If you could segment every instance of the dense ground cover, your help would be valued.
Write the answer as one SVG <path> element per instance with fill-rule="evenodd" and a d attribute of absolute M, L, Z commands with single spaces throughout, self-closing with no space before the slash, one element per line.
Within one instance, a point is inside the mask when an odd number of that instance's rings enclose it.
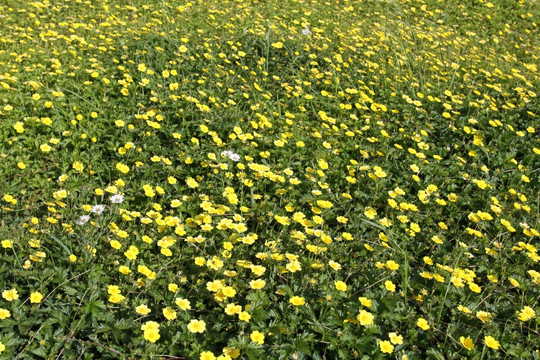
<path fill-rule="evenodd" d="M 30 2 L 12 0 L 0 3 L 0 204 L 0 359 L 250 358 L 379 359 L 540 358 L 540 273 L 538 248 L 540 199 L 539 82 L 539 4 L 533 0 L 260 1 L 49 0 Z"/>

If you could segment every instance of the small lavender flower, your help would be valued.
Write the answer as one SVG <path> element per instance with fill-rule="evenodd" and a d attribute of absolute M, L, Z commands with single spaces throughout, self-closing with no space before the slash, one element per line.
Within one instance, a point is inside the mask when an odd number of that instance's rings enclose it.
<path fill-rule="evenodd" d="M 90 216 L 88 215 L 82 215 L 76 222 L 76 224 L 81 226 L 85 224 L 90 220 Z"/>
<path fill-rule="evenodd" d="M 105 209 L 105 206 L 103 205 L 95 205 L 91 208 L 90 212 L 95 213 L 97 215 L 99 215 L 103 213 Z"/>
<path fill-rule="evenodd" d="M 311 35 L 311 32 L 307 27 L 302 30 L 302 34 L 305 36 Z"/>

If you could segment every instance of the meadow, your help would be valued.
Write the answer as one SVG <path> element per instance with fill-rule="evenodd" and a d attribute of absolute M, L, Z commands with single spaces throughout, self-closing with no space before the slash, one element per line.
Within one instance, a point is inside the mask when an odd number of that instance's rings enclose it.
<path fill-rule="evenodd" d="M 36 1 L 8 0 L 0 4 L 0 359 L 439 359 L 540 359 L 540 99 L 540 4 L 533 0 L 286 0 L 46 0 Z"/>

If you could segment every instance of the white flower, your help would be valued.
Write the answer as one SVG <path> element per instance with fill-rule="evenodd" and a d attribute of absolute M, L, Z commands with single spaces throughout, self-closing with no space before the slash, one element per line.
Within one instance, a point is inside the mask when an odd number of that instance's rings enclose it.
<path fill-rule="evenodd" d="M 100 215 L 105 210 L 105 206 L 103 205 L 95 205 L 91 208 L 90 212 L 94 213 L 98 215 Z"/>
<path fill-rule="evenodd" d="M 111 203 L 116 204 L 121 204 L 124 200 L 124 196 L 119 194 L 117 194 L 110 197 L 110 199 Z"/>
<path fill-rule="evenodd" d="M 305 36 L 311 35 L 311 32 L 307 27 L 302 30 L 302 34 Z"/>
<path fill-rule="evenodd" d="M 238 162 L 241 158 L 239 154 L 234 153 L 230 155 L 229 158 L 233 161 Z"/>
<path fill-rule="evenodd" d="M 227 157 L 231 160 L 237 162 L 241 159 L 241 156 L 238 154 L 228 150 L 226 150 L 221 153 L 222 156 Z"/>
<path fill-rule="evenodd" d="M 85 224 L 90 220 L 90 216 L 88 215 L 82 215 L 76 222 L 77 225 L 81 225 L 81 226 Z"/>

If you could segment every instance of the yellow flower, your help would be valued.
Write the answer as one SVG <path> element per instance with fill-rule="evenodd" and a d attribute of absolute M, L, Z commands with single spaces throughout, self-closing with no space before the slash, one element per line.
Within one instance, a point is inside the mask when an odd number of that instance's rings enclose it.
<path fill-rule="evenodd" d="M 141 326 L 141 330 L 145 331 L 152 330 L 158 330 L 160 325 L 157 322 L 153 321 L 149 321 L 147 322 Z"/>
<path fill-rule="evenodd" d="M 323 170 L 329 169 L 327 168 L 329 167 L 327 162 L 323 159 L 319 159 L 318 162 L 318 166 Z"/>
<path fill-rule="evenodd" d="M 257 279 L 257 280 L 250 281 L 250 283 L 249 284 L 251 289 L 256 289 L 254 290 L 261 289 L 266 285 L 266 281 L 261 279 Z"/>
<path fill-rule="evenodd" d="M 168 306 L 162 310 L 163 314 L 167 320 L 175 320 L 177 315 L 175 310 Z"/>
<path fill-rule="evenodd" d="M 371 207 L 367 207 L 364 212 L 364 215 L 370 219 L 374 219 L 377 214 L 376 210 Z"/>
<path fill-rule="evenodd" d="M 136 259 L 139 252 L 138 248 L 132 245 L 128 249 L 124 254 L 129 260 L 134 260 Z"/>
<path fill-rule="evenodd" d="M 33 303 L 40 303 L 43 298 L 43 295 L 39 292 L 32 292 L 30 296 L 30 302 Z"/>
<path fill-rule="evenodd" d="M 335 281 L 335 283 L 334 283 L 337 290 L 342 291 L 342 292 L 347 291 L 348 288 L 345 282 L 341 281 Z"/>
<path fill-rule="evenodd" d="M 116 169 L 121 172 L 125 174 L 129 172 L 130 169 L 129 166 L 125 165 L 121 163 L 117 163 L 116 165 Z"/>
<path fill-rule="evenodd" d="M 403 336 L 399 335 L 396 334 L 398 333 L 392 332 L 390 334 L 389 332 L 389 337 L 392 344 L 397 345 L 403 344 Z"/>
<path fill-rule="evenodd" d="M 276 221 L 285 226 L 290 225 L 290 219 L 286 216 L 282 216 L 276 215 L 273 217 L 277 220 Z"/>
<path fill-rule="evenodd" d="M 250 339 L 254 342 L 260 345 L 264 344 L 265 335 L 262 333 L 258 331 L 253 331 L 250 335 Z"/>
<path fill-rule="evenodd" d="M 5 346 L 1 341 L 0 343 L 0 353 L 1 353 L 5 350 Z"/>
<path fill-rule="evenodd" d="M 68 192 L 66 190 L 62 189 L 57 191 L 53 194 L 53 197 L 56 199 L 64 199 L 68 196 Z"/>
<path fill-rule="evenodd" d="M 341 264 L 338 263 L 332 260 L 330 260 L 328 264 L 329 264 L 329 266 L 333 268 L 335 271 L 336 269 L 336 271 L 341 269 L 342 268 Z"/>
<path fill-rule="evenodd" d="M 13 127 L 16 131 L 18 133 L 23 133 L 24 131 L 24 124 L 21 122 L 17 122 L 17 124 L 16 122 L 14 126 L 13 124 Z"/>
<path fill-rule="evenodd" d="M 223 349 L 223 354 L 230 357 L 234 359 L 238 358 L 240 355 L 240 350 L 236 348 L 232 347 L 233 348 L 226 347 L 224 348 Z"/>
<path fill-rule="evenodd" d="M 333 205 L 330 201 L 324 200 L 317 200 L 317 206 L 324 209 L 328 209 L 333 207 Z"/>
<path fill-rule="evenodd" d="M 111 240 L 113 241 L 110 241 L 110 246 L 117 250 L 121 248 L 122 246 L 122 245 L 119 241 L 115 240 Z"/>
<path fill-rule="evenodd" d="M 518 319 L 522 321 L 527 321 L 535 317 L 536 315 L 535 311 L 530 307 L 529 306 L 525 306 L 518 314 Z"/>
<path fill-rule="evenodd" d="M 224 296 L 227 297 L 234 297 L 236 293 L 236 291 L 233 287 L 229 286 L 227 286 L 222 289 L 222 291 Z"/>
<path fill-rule="evenodd" d="M 242 321 L 249 322 L 251 318 L 251 316 L 248 312 L 244 311 L 243 311 L 239 313 L 239 319 Z"/>
<path fill-rule="evenodd" d="M 231 316 L 241 312 L 242 311 L 242 307 L 241 305 L 237 305 L 234 303 L 229 303 L 225 308 L 225 312 L 226 314 Z"/>
<path fill-rule="evenodd" d="M 217 292 L 223 288 L 223 284 L 222 281 L 218 280 L 213 280 L 215 281 L 209 282 L 206 285 L 207 290 L 214 292 Z"/>
<path fill-rule="evenodd" d="M 2 240 L 1 244 L 3 248 L 12 248 L 13 244 L 13 241 L 6 239 L 7 240 Z"/>
<path fill-rule="evenodd" d="M 108 284 L 107 289 L 108 294 L 112 295 L 115 294 L 120 294 L 121 292 L 121 290 L 117 287 L 119 286 L 113 285 L 109 285 Z"/>
<path fill-rule="evenodd" d="M 129 235 L 126 231 L 122 230 L 118 230 L 120 231 L 117 231 L 116 235 L 121 238 L 127 238 Z"/>
<path fill-rule="evenodd" d="M 153 343 L 154 343 L 160 338 L 159 329 L 159 324 L 153 321 L 149 321 L 147 322 L 141 326 L 141 330 L 145 331 L 144 332 L 144 338 L 149 341 Z"/>
<path fill-rule="evenodd" d="M 481 287 L 476 284 L 472 282 L 469 282 L 469 286 L 470 290 L 476 293 L 480 293 L 481 291 Z"/>
<path fill-rule="evenodd" d="M 379 342 L 379 345 L 381 352 L 390 354 L 393 352 L 394 348 L 394 346 L 388 340 L 384 340 Z"/>
<path fill-rule="evenodd" d="M 383 178 L 387 176 L 387 173 L 381 168 L 377 166 L 374 167 L 375 172 L 375 176 L 379 178 Z"/>
<path fill-rule="evenodd" d="M 175 304 L 182 310 L 189 310 L 191 309 L 190 302 L 189 300 L 182 298 L 176 298 L 175 300 Z"/>
<path fill-rule="evenodd" d="M 371 307 L 372 303 L 372 300 L 368 299 L 364 297 L 359 297 L 358 299 L 361 304 L 366 307 Z"/>
<path fill-rule="evenodd" d="M 130 272 L 131 274 L 131 270 L 128 268 L 130 267 L 124 266 L 123 265 L 119 267 L 119 272 L 120 272 L 125 275 L 129 274 Z"/>
<path fill-rule="evenodd" d="M 471 338 L 469 337 L 465 338 L 462 336 L 461 335 L 460 340 L 461 343 L 467 350 L 471 351 L 470 350 L 474 349 L 474 344 Z"/>
<path fill-rule="evenodd" d="M 43 152 L 50 152 L 52 149 L 52 147 L 47 144 L 41 144 L 40 146 L 40 150 Z"/>
<path fill-rule="evenodd" d="M 72 166 L 76 171 L 81 172 L 83 171 L 84 167 L 84 166 L 81 162 L 77 161 L 75 161 L 72 165 Z"/>
<path fill-rule="evenodd" d="M 498 350 L 500 346 L 500 344 L 496 339 L 491 336 L 486 336 L 484 339 L 486 345 L 491 348 L 495 350 Z"/>
<path fill-rule="evenodd" d="M 119 294 L 111 294 L 108 300 L 109 302 L 117 304 L 123 301 L 126 298 L 123 295 Z"/>
<path fill-rule="evenodd" d="M 5 300 L 10 301 L 17 300 L 19 297 L 19 295 L 16 289 L 12 289 L 8 290 L 4 290 L 2 293 L 2 296 Z"/>
<path fill-rule="evenodd" d="M 296 296 L 292 296 L 289 301 L 292 305 L 297 306 L 301 306 L 305 305 L 305 299 L 302 297 Z"/>
<path fill-rule="evenodd" d="M 484 180 L 480 180 L 474 179 L 472 181 L 481 189 L 485 189 L 489 186 L 488 185 Z"/>
<path fill-rule="evenodd" d="M 286 269 L 290 272 L 293 273 L 301 270 L 302 269 L 301 264 L 297 261 L 291 261 L 286 265 Z"/>
<path fill-rule="evenodd" d="M 214 354 L 212 352 L 208 351 L 205 351 L 200 354 L 200 360 L 216 360 L 216 358 Z"/>
<path fill-rule="evenodd" d="M 148 305 L 143 304 L 138 306 L 137 306 L 135 310 L 138 314 L 145 315 L 146 315 L 152 311 L 146 306 Z"/>
<path fill-rule="evenodd" d="M 482 323 L 485 323 L 491 320 L 493 316 L 493 315 L 488 312 L 483 311 L 479 311 L 476 313 L 476 317 L 482 321 Z"/>
<path fill-rule="evenodd" d="M 389 280 L 387 280 L 384 285 L 385 285 L 386 290 L 391 291 L 389 292 L 394 292 L 396 291 L 396 287 L 394 283 L 393 285 L 393 282 Z"/>
<path fill-rule="evenodd" d="M 192 177 L 188 177 L 186 180 L 186 184 L 191 188 L 195 188 L 199 186 L 198 182 L 194 179 Z"/>
<path fill-rule="evenodd" d="M 190 322 L 187 326 L 188 330 L 193 333 L 202 333 L 205 331 L 206 327 L 206 323 L 202 320 L 196 320 L 194 319 L 190 321 Z"/>
<path fill-rule="evenodd" d="M 418 326 L 424 330 L 426 330 L 430 329 L 430 326 L 427 321 L 423 318 L 419 318 L 417 321 L 417 326 Z"/>
<path fill-rule="evenodd" d="M 362 326 L 366 326 L 371 325 L 373 324 L 374 316 L 370 312 L 363 310 L 362 309 L 358 315 L 357 314 L 357 319 Z"/>
<path fill-rule="evenodd" d="M 2 320 L 11 316 L 11 315 L 10 311 L 6 309 L 0 308 L 0 320 Z"/>

